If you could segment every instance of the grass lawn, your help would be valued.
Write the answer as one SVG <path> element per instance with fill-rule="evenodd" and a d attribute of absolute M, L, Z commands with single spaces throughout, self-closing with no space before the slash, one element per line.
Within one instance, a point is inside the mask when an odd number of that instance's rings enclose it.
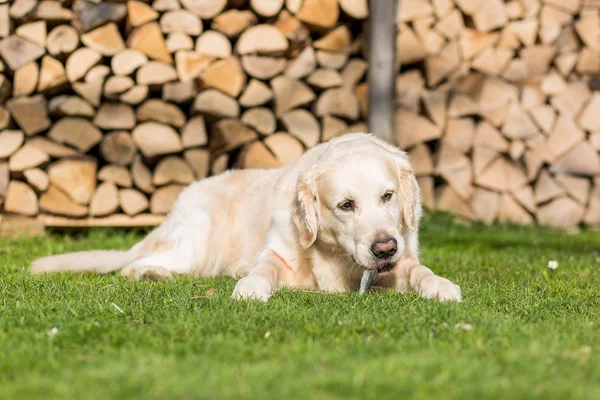
<path fill-rule="evenodd" d="M 600 232 L 571 235 L 536 228 L 465 226 L 452 225 L 448 216 L 434 215 L 423 220 L 421 237 L 422 261 L 436 272 L 461 285 L 465 301 L 459 304 L 444 304 L 421 299 L 417 295 L 386 292 L 335 295 L 285 291 L 277 294 L 266 304 L 230 301 L 233 279 L 199 280 L 181 277 L 166 283 L 126 281 L 117 275 L 101 276 L 52 275 L 31 279 L 26 266 L 37 256 L 93 248 L 126 248 L 139 240 L 142 234 L 100 230 L 65 236 L 56 234 L 44 238 L 0 239 L 0 398 L 17 399 L 216 398 L 291 399 L 370 398 L 585 399 L 600 398 Z M 557 260 L 560 268 L 550 271 L 546 266 L 549 260 Z"/>

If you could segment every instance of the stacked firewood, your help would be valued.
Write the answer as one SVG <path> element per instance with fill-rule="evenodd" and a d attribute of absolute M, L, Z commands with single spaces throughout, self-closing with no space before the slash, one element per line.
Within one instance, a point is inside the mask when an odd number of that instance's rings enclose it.
<path fill-rule="evenodd" d="M 289 163 L 309 148 L 347 132 L 367 131 L 366 37 L 368 20 L 368 0 L 185 0 L 123 1 L 80 0 L 70 1 L 0 0 L 0 207 L 3 213 L 40 217 L 49 225 L 116 225 L 155 224 L 167 213 L 184 185 L 231 168 L 271 168 Z M 560 227 L 600 223 L 600 95 L 594 93 L 594 73 L 600 71 L 600 1 L 591 0 L 401 0 L 398 28 L 396 142 L 408 151 L 415 168 L 426 206 L 485 221 L 535 222 Z"/>

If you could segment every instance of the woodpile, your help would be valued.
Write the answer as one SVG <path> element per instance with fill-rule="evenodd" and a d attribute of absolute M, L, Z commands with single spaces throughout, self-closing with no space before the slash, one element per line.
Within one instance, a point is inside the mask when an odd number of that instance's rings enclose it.
<path fill-rule="evenodd" d="M 50 226 L 134 226 L 159 224 L 185 185 L 229 168 L 270 168 L 287 164 L 313 146 L 348 132 L 364 131 L 368 102 L 366 27 L 369 15 L 367 0 L 109 0 L 41 1 L 0 1 L 0 211 L 35 218 Z M 398 19 L 395 141 L 410 154 L 425 206 L 485 222 L 539 223 L 565 229 L 582 224 L 600 225 L 600 92 L 600 2 L 573 0 L 402 0 Z"/>

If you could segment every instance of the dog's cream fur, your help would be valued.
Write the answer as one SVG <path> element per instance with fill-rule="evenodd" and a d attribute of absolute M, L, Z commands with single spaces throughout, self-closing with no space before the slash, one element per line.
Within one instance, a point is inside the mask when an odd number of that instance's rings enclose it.
<path fill-rule="evenodd" d="M 459 301 L 462 296 L 459 287 L 446 279 L 435 275 L 432 271 L 418 262 L 418 224 L 421 214 L 419 190 L 407 157 L 404 152 L 368 134 L 349 134 L 314 147 L 294 162 L 282 168 L 269 170 L 244 170 L 229 172 L 194 183 L 182 192 L 165 222 L 129 251 L 92 251 L 53 256 L 36 260 L 30 269 L 33 274 L 61 271 L 106 273 L 121 270 L 122 275 L 135 278 L 170 278 L 174 274 L 212 277 L 225 276 L 239 278 L 232 297 L 266 300 L 280 287 L 288 287 L 337 292 L 357 290 L 364 269 L 381 269 L 374 284 L 400 291 L 415 290 L 426 298 Z M 384 262 L 375 257 L 371 250 L 372 243 L 382 236 L 396 238 L 398 252 Z M 339 205 L 351 200 L 353 208 L 348 210 Z"/>

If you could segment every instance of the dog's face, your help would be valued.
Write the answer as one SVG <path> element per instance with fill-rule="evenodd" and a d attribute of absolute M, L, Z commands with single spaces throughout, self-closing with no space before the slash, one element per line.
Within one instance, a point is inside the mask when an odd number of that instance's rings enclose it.
<path fill-rule="evenodd" d="M 299 200 L 296 206 L 296 223 L 299 228 L 301 244 L 306 248 L 317 242 L 321 247 L 348 259 L 348 265 L 358 264 L 364 268 L 388 271 L 394 267 L 404 252 L 405 246 L 402 230 L 405 226 L 416 231 L 415 209 L 417 205 L 418 187 L 403 153 L 393 153 L 374 143 L 354 143 L 349 142 L 339 146 L 312 171 L 308 171 L 299 181 Z"/>

